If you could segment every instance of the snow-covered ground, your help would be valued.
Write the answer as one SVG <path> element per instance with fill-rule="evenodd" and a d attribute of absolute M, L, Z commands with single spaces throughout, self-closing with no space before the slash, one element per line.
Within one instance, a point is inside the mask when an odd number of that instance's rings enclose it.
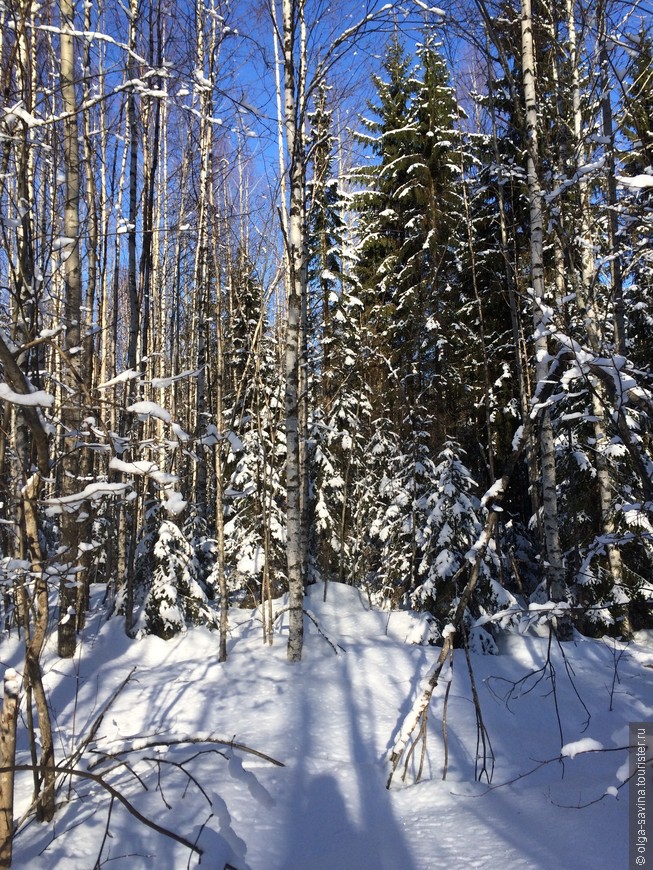
<path fill-rule="evenodd" d="M 413 643 L 423 628 L 416 613 L 374 611 L 357 590 L 331 583 L 324 603 L 322 586 L 312 587 L 307 603 L 327 637 L 340 647 L 337 654 L 308 618 L 303 662 L 287 664 L 283 626 L 272 648 L 262 646 L 258 614 L 234 609 L 228 662 L 217 663 L 217 635 L 200 628 L 168 643 L 152 637 L 137 642 L 125 639 L 118 619 L 103 623 L 99 612 L 89 622 L 79 654 L 73 661 L 60 661 L 49 647 L 44 659 L 46 682 L 56 723 L 58 760 L 79 746 L 113 691 L 136 669 L 105 715 L 97 736 L 76 766 L 85 771 L 103 756 L 149 742 L 211 737 L 244 744 L 284 763 L 282 767 L 229 745 L 199 742 L 141 748 L 92 768 L 148 818 L 203 848 L 201 867 L 222 870 L 226 861 L 240 870 L 424 870 L 428 868 L 574 868 L 624 868 L 627 863 L 627 819 L 626 750 L 581 752 L 590 748 L 616 749 L 628 743 L 628 721 L 653 720 L 653 638 L 643 634 L 630 646 L 583 638 L 565 647 L 568 668 L 554 645 L 555 696 L 549 671 L 520 680 L 545 665 L 547 637 L 510 635 L 502 638 L 500 656 L 471 656 L 481 707 L 496 759 L 492 785 L 475 782 L 476 722 L 464 653 L 456 652 L 447 716 L 449 755 L 447 778 L 443 781 L 442 705 L 445 683 L 437 690 L 429 715 L 428 749 L 423 782 L 404 785 L 397 772 L 390 791 L 386 790 L 387 752 L 438 649 Z M 61 806 L 52 825 L 23 824 L 15 841 L 14 867 L 90 870 L 95 867 L 170 870 L 198 866 L 198 855 L 140 822 L 95 782 L 75 777 L 60 793 Z M 14 635 L 0 645 L 0 662 L 20 668 L 19 645 Z M 30 777 L 21 773 L 16 814 L 19 818 L 28 803 Z M 17 762 L 30 763 L 24 745 Z"/>

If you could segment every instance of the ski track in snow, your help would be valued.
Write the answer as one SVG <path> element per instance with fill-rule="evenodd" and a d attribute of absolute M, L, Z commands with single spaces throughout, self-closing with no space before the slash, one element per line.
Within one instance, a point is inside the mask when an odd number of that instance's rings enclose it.
<path fill-rule="evenodd" d="M 240 870 L 434 870 L 441 867 L 588 870 L 626 867 L 628 786 L 585 809 L 576 808 L 621 785 L 625 752 L 586 752 L 586 748 L 611 748 L 627 744 L 627 722 L 653 719 L 653 671 L 644 667 L 653 655 L 652 635 L 641 635 L 621 657 L 613 711 L 609 709 L 614 667 L 613 642 L 583 639 L 566 647 L 575 672 L 576 686 L 592 715 L 589 722 L 573 691 L 559 655 L 553 651 L 562 716 L 563 744 L 560 738 L 548 679 L 515 682 L 544 663 L 546 637 L 507 635 L 500 640 L 501 656 L 472 656 L 483 713 L 497 760 L 493 784 L 509 783 L 492 790 L 474 780 L 475 720 L 464 656 L 456 654 L 447 717 L 450 753 L 447 780 L 442 781 L 442 686 L 431 703 L 424 781 L 415 787 L 402 784 L 400 767 L 388 792 L 386 753 L 438 649 L 405 642 L 415 634 L 415 614 L 375 612 L 352 587 L 329 584 L 324 604 L 322 586 L 311 588 L 307 604 L 327 636 L 345 650 L 336 654 L 307 618 L 304 659 L 293 666 L 286 662 L 287 621 L 282 623 L 271 649 L 262 646 L 260 618 L 248 611 L 232 610 L 228 662 L 217 663 L 217 636 L 202 628 L 167 643 L 151 636 L 138 642 L 125 639 L 118 619 L 102 623 L 100 610 L 89 622 L 81 655 L 69 662 L 57 659 L 52 641 L 44 658 L 46 684 L 59 731 L 58 758 L 75 745 L 132 667 L 137 671 L 104 718 L 97 747 L 109 752 L 129 747 L 135 738 L 204 735 L 241 742 L 285 762 L 282 769 L 229 746 L 200 744 L 142 749 L 129 758 L 147 790 L 122 766 L 96 768 L 148 817 L 198 843 L 206 851 L 201 865 L 220 870 L 227 861 Z M 15 867 L 37 870 L 89 870 L 95 865 L 106 828 L 109 799 L 95 784 L 77 779 L 70 803 L 59 810 L 53 825 L 29 824 L 15 838 Z M 145 828 L 115 803 L 101 857 L 110 870 L 179 870 L 199 865 L 183 846 Z M 20 670 L 19 643 L 14 636 L 2 640 L 0 660 Z M 29 803 L 30 776 L 19 776 L 16 817 Z M 172 762 L 191 759 L 185 767 L 201 783 L 212 805 Z M 566 757 L 518 780 L 541 761 L 558 757 L 564 744 Z M 22 739 L 18 762 L 29 760 Z M 98 757 L 88 751 L 79 767 Z M 79 690 L 75 718 L 73 701 L 76 684 Z"/>

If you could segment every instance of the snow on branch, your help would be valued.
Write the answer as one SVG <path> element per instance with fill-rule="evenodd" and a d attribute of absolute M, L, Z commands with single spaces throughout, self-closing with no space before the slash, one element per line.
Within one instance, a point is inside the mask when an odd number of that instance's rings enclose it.
<path fill-rule="evenodd" d="M 615 176 L 618 183 L 626 187 L 637 190 L 640 190 L 653 187 L 653 175 L 642 174 L 630 177 L 624 176 Z"/>
<path fill-rule="evenodd" d="M 202 370 L 201 368 L 199 369 L 182 371 L 176 375 L 172 375 L 168 377 L 152 378 L 150 381 L 151 386 L 156 389 L 162 389 L 172 385 L 174 383 L 187 378 L 195 378 L 199 376 Z"/>
<path fill-rule="evenodd" d="M 51 507 L 48 513 L 60 513 L 62 509 L 69 511 L 77 510 L 84 501 L 95 501 L 107 495 L 121 495 L 130 487 L 130 483 L 119 483 L 98 482 L 87 485 L 82 491 L 64 496 L 43 499 L 42 503 Z"/>
<path fill-rule="evenodd" d="M 42 390 L 33 390 L 32 392 L 24 393 L 15 392 L 5 383 L 0 382 L 0 400 L 14 404 L 23 406 L 42 407 L 50 407 L 54 404 L 55 400 L 54 396 Z"/>
<path fill-rule="evenodd" d="M 150 401 L 138 401 L 127 407 L 127 411 L 138 415 L 144 418 L 153 417 L 162 421 L 168 424 L 172 422 L 171 414 L 161 406 L 154 402 Z"/>
<path fill-rule="evenodd" d="M 121 372 L 113 378 L 97 386 L 97 390 L 103 390 L 121 383 L 141 377 L 141 372 L 134 369 L 128 369 L 122 372 Z"/>

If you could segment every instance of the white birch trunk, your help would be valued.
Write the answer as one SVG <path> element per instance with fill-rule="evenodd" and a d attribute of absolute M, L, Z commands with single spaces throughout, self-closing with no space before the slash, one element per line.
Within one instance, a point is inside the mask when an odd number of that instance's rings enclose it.
<path fill-rule="evenodd" d="M 531 273 L 534 299 L 534 341 L 536 360 L 536 375 L 538 383 L 546 379 L 548 374 L 548 343 L 541 308 L 545 300 L 544 249 L 544 218 L 543 199 L 540 181 L 540 158 L 538 132 L 538 100 L 536 87 L 531 0 L 521 0 L 521 27 L 523 82 L 527 131 L 527 178 L 530 218 Z M 554 434 L 550 415 L 547 409 L 541 418 L 540 439 L 540 451 L 542 486 L 542 522 L 546 555 L 546 576 L 549 595 L 555 602 L 566 599 L 563 560 L 560 539 L 558 517 Z"/>
<path fill-rule="evenodd" d="M 82 416 L 82 395 L 83 373 L 76 368 L 83 365 L 83 354 L 78 351 L 81 347 L 82 289 L 80 254 L 80 234 L 79 219 L 80 185 L 77 104 L 74 79 L 75 71 L 74 43 L 72 33 L 74 26 L 74 8 L 71 0 L 60 0 L 62 25 L 60 40 L 61 88 L 63 107 L 66 114 L 64 122 L 64 164 L 66 193 L 64 207 L 64 235 L 68 241 L 65 250 L 64 270 L 65 280 L 64 320 L 66 330 L 64 344 L 66 355 L 64 367 L 67 391 L 64 395 L 61 413 L 64 433 L 64 446 L 62 492 L 64 496 L 77 491 L 80 483 L 79 432 Z M 61 657 L 72 657 L 75 651 L 78 605 L 78 585 L 85 583 L 81 575 L 78 554 L 80 527 L 78 513 L 64 511 L 62 515 L 62 541 L 66 549 L 64 559 L 70 569 L 61 576 L 59 598 L 58 652 Z"/>
<path fill-rule="evenodd" d="M 298 102 L 299 89 L 295 65 L 297 3 L 292 0 L 283 0 L 283 42 L 282 49 L 284 64 L 284 122 L 289 160 L 289 188 L 290 204 L 287 229 L 288 279 L 285 356 L 285 401 L 287 454 L 286 467 L 287 493 L 287 563 L 290 607 L 289 620 L 288 660 L 299 661 L 302 655 L 303 637 L 302 516 L 301 459 L 299 423 L 300 383 L 300 349 L 302 302 L 305 292 L 305 273 L 303 260 L 305 244 L 305 154 Z"/>

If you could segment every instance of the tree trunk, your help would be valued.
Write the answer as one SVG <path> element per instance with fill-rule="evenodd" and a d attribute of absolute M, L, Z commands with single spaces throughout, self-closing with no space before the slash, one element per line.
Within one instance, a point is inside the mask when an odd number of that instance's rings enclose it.
<path fill-rule="evenodd" d="M 306 274 L 303 261 L 305 248 L 305 154 L 297 95 L 298 89 L 295 60 L 297 4 L 292 0 L 283 0 L 283 43 L 285 112 L 284 120 L 289 161 L 289 187 L 290 203 L 287 234 L 288 282 L 285 357 L 285 383 L 287 514 L 287 564 L 290 606 L 289 619 L 288 659 L 295 662 L 301 660 L 303 641 L 303 601 L 304 589 L 302 571 L 304 560 L 302 549 L 302 510 L 301 455 L 299 419 L 300 412 L 300 347 L 302 312 L 302 301 L 306 292 Z"/>
<path fill-rule="evenodd" d="M 593 239 L 591 215 L 591 194 L 588 176 L 584 175 L 579 178 L 580 210 L 580 284 L 576 292 L 578 306 L 586 312 L 585 319 L 589 346 L 597 356 L 602 356 L 606 345 L 605 336 L 601 334 L 601 318 L 597 309 L 595 295 L 599 287 L 599 280 L 593 254 Z M 601 382 L 594 378 L 590 384 L 595 444 L 594 444 L 602 532 L 608 537 L 616 531 L 613 516 L 613 493 L 615 489 L 610 466 L 605 450 L 610 442 L 604 419 L 607 404 L 605 390 Z M 583 137 L 579 65 L 573 0 L 566 0 L 569 47 L 571 67 L 573 124 L 576 153 L 581 164 L 585 160 Z M 614 584 L 621 585 L 623 577 L 623 568 L 620 550 L 613 544 L 607 544 L 608 561 Z M 612 280 L 621 283 L 618 257 L 612 256 Z M 615 316 L 615 340 L 618 345 L 623 335 L 623 324 L 618 324 Z M 615 186 L 613 157 L 608 186 Z M 610 208 L 609 226 L 616 218 L 615 208 Z M 631 633 L 627 621 L 627 613 L 623 613 L 626 623 L 623 627 L 626 634 Z M 614 293 L 617 297 L 621 295 L 621 287 Z M 611 237 L 611 249 L 614 250 L 614 237 Z M 615 299 L 615 314 L 618 307 Z"/>
<path fill-rule="evenodd" d="M 62 25 L 60 40 L 62 102 L 66 116 L 64 122 L 64 167 L 65 175 L 64 234 L 66 240 L 64 268 L 65 284 L 64 318 L 65 330 L 64 349 L 65 390 L 61 415 L 64 439 L 63 473 L 61 491 L 64 496 L 78 491 L 80 482 L 79 444 L 82 415 L 82 372 L 76 367 L 84 365 L 81 350 L 82 287 L 81 275 L 79 215 L 80 185 L 77 107 L 74 81 L 75 69 L 74 46 L 72 32 L 74 28 L 72 0 L 60 0 Z M 78 511 L 62 512 L 62 540 L 65 551 L 66 568 L 61 576 L 59 598 L 58 652 L 61 657 L 72 657 L 75 653 L 78 600 L 78 584 L 84 584 L 80 571 L 79 558 L 80 528 Z"/>
<path fill-rule="evenodd" d="M 31 693 L 33 689 L 39 722 L 41 753 L 39 770 L 35 772 L 34 798 L 37 805 L 37 817 L 42 820 L 50 820 L 54 813 L 54 754 L 49 711 L 41 677 L 40 658 L 48 628 L 48 589 L 40 543 L 37 508 L 37 502 L 43 479 L 49 475 L 49 452 L 48 439 L 41 417 L 35 408 L 26 405 L 17 410 L 14 432 L 15 449 L 24 477 L 20 495 L 18 521 L 18 558 L 30 563 L 30 573 L 34 580 L 34 594 L 31 601 L 24 583 L 19 586 L 17 597 L 20 621 L 25 633 L 25 663 L 24 678 L 26 694 L 28 698 L 28 721 L 31 722 Z M 0 335 L 0 357 L 6 381 L 15 392 L 26 394 L 30 392 L 28 381 L 18 365 L 2 335 Z M 35 736 L 33 728 L 29 736 L 35 753 Z M 36 471 L 33 467 L 34 453 L 36 458 Z"/>
<path fill-rule="evenodd" d="M 0 721 L 0 869 L 10 868 L 12 862 L 13 828 L 14 772 L 16 746 L 16 735 L 19 689 L 18 674 L 10 668 L 5 671 L 4 678 L 4 696 Z"/>
<path fill-rule="evenodd" d="M 521 25 L 523 82 L 526 122 L 527 179 L 530 219 L 531 274 L 533 289 L 534 331 L 534 345 L 536 361 L 536 374 L 538 383 L 546 379 L 548 372 L 548 343 L 545 323 L 541 307 L 545 300 L 544 257 L 544 213 L 540 177 L 541 166 L 538 133 L 538 101 L 536 87 L 531 0 L 521 0 Z M 546 576 L 548 593 L 553 601 L 564 601 L 566 597 L 563 560 L 560 540 L 558 516 L 554 433 L 549 411 L 545 408 L 540 423 L 540 451 L 542 486 L 542 522 L 546 555 Z M 561 636 L 571 637 L 571 625 L 559 626 Z"/>

